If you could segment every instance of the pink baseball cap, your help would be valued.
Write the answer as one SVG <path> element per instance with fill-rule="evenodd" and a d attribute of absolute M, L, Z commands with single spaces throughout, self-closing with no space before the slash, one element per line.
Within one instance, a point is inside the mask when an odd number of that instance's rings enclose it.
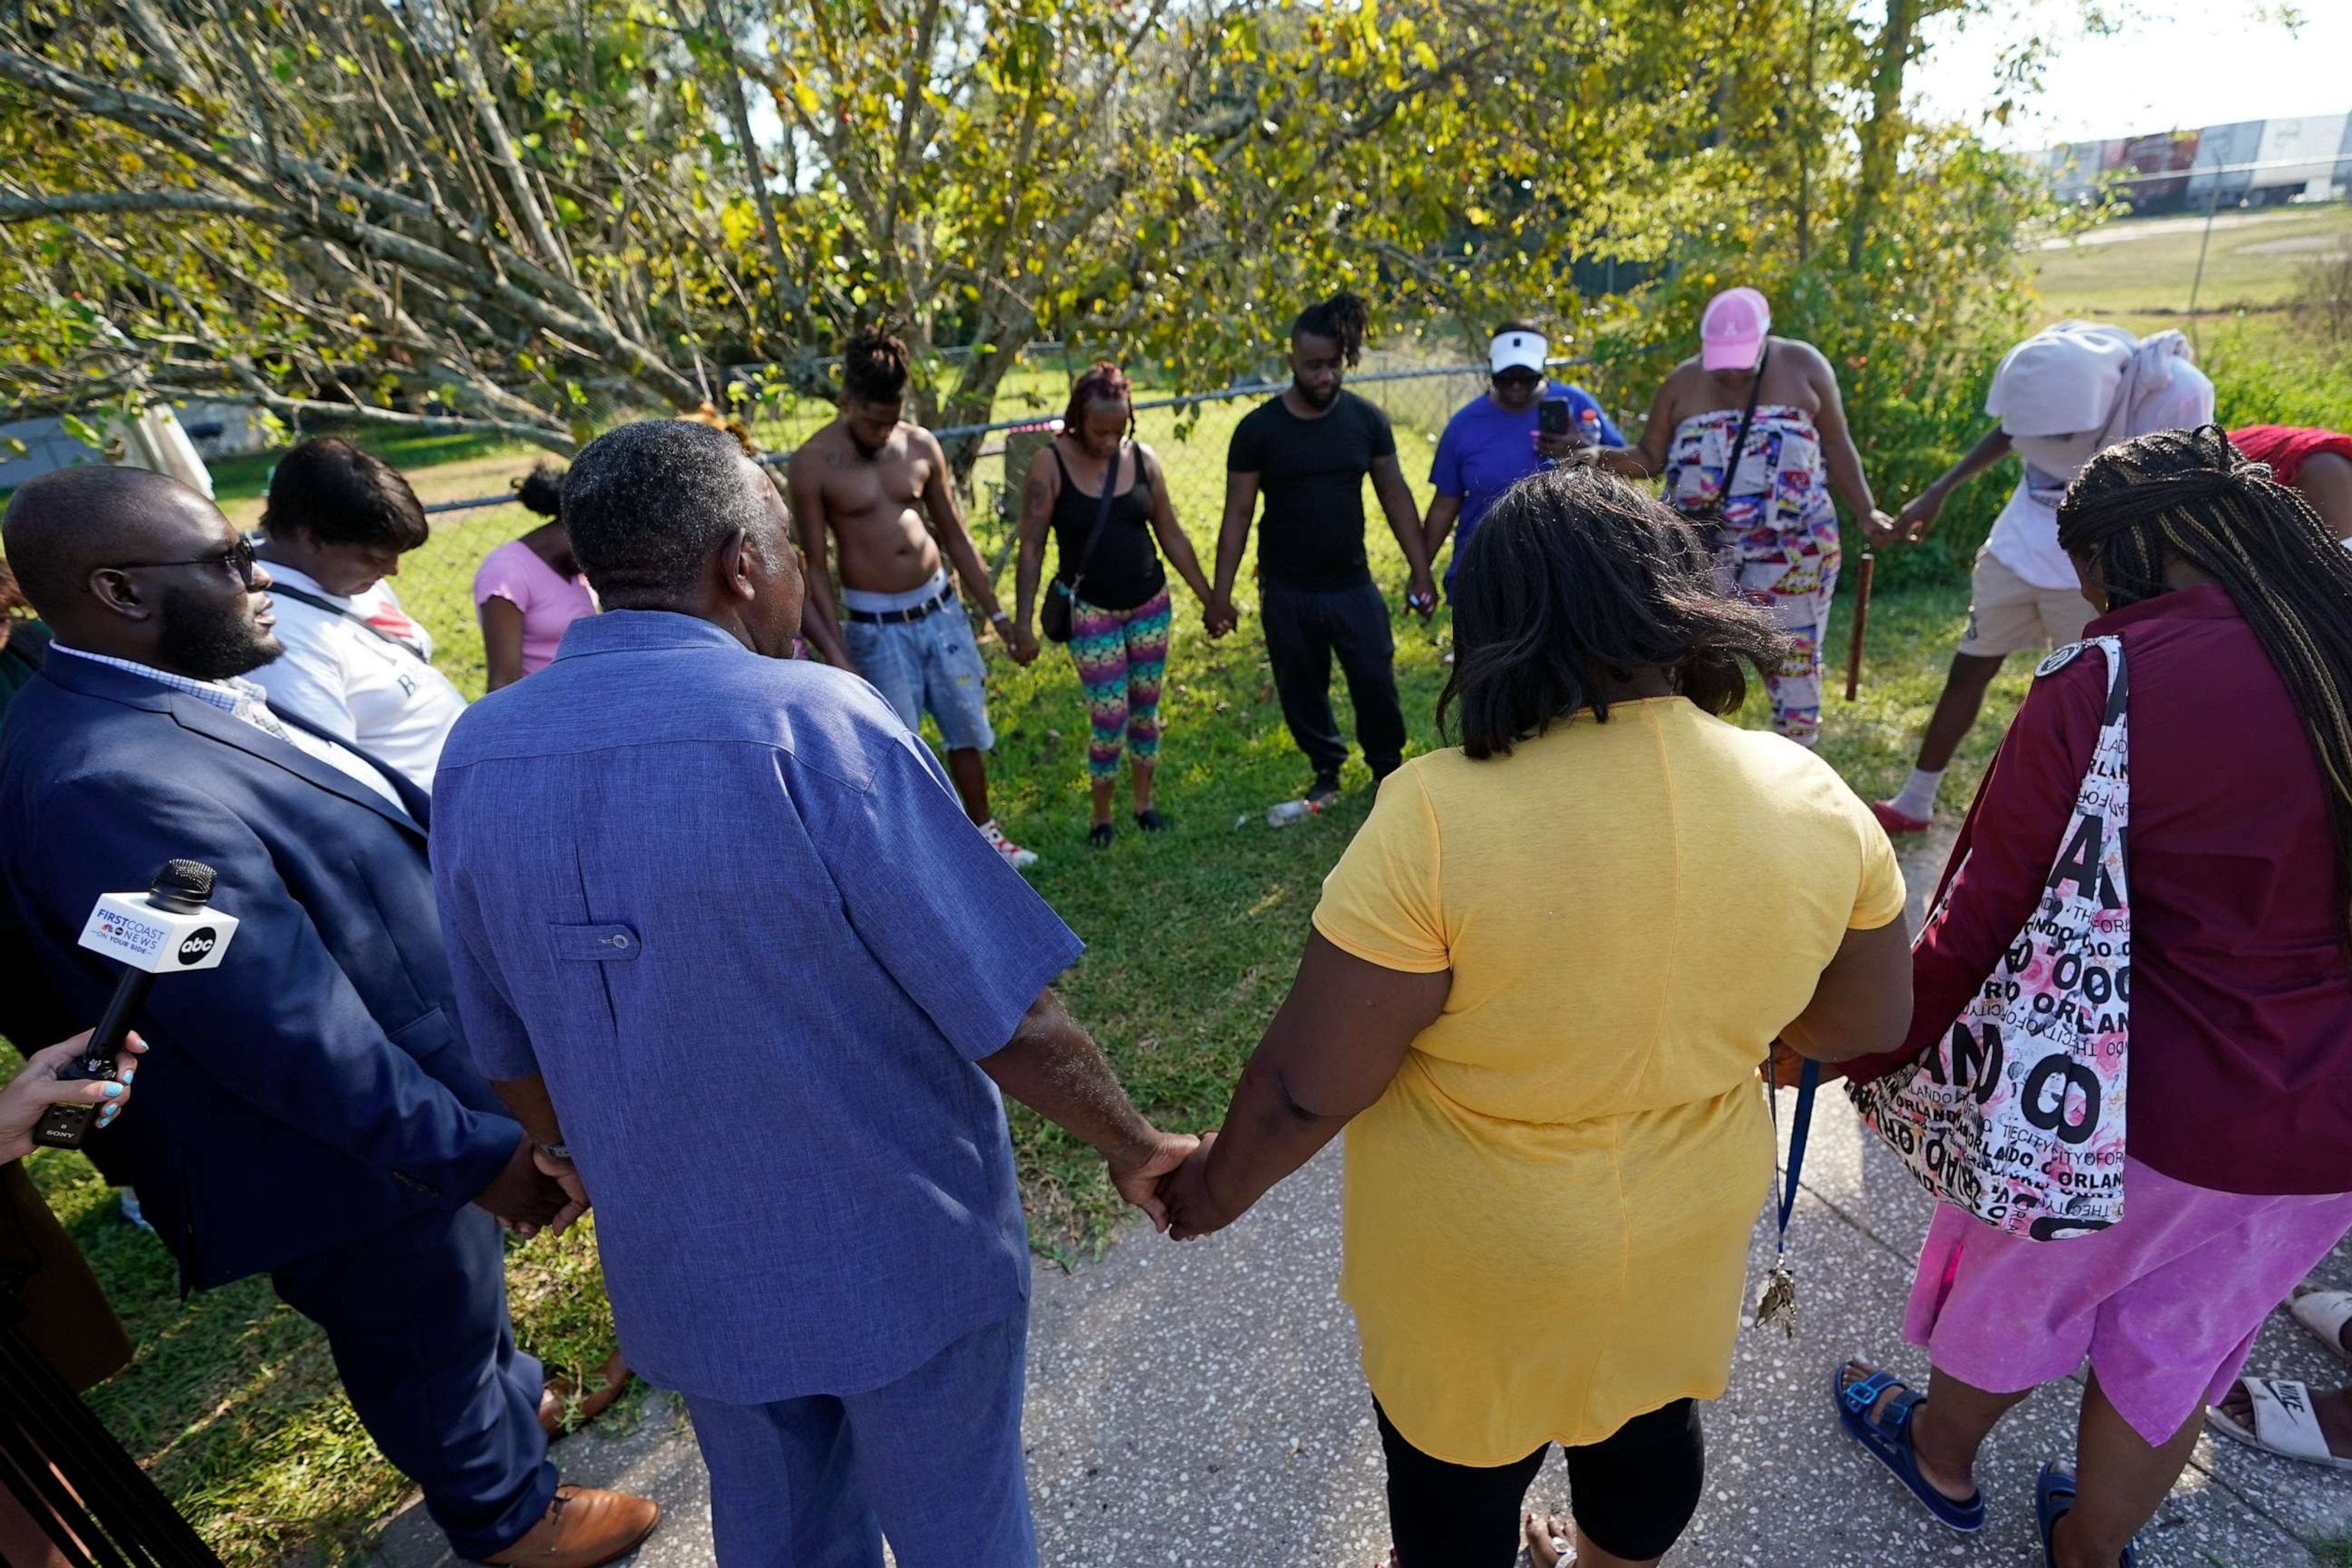
<path fill-rule="evenodd" d="M 1770 308 L 1764 295 L 1752 288 L 1739 287 L 1721 291 L 1710 300 L 1703 311 L 1700 329 L 1703 367 L 1709 372 L 1753 369 L 1759 362 L 1762 346 L 1770 328 Z"/>

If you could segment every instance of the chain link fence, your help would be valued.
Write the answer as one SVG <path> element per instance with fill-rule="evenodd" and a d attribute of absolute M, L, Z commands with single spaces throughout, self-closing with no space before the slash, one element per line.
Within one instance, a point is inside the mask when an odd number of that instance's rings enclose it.
<path fill-rule="evenodd" d="M 471 593 L 473 573 L 487 552 L 542 521 L 512 500 L 510 484 L 540 459 L 521 451 L 508 458 L 472 460 L 441 483 L 430 468 L 410 473 L 433 520 L 432 540 L 404 559 L 396 586 L 404 605 L 434 635 L 436 662 L 471 696 L 481 692 L 486 673 Z M 1138 388 L 1138 436 L 1160 456 L 1177 513 L 1205 564 L 1212 560 L 1222 512 L 1227 442 L 1241 416 L 1280 390 L 1276 384 L 1258 381 L 1208 392 L 1156 395 Z M 982 444 L 961 499 L 981 553 L 996 568 L 1000 593 L 1009 604 L 1018 505 L 1029 461 L 1043 449 L 1066 395 L 1067 379 L 1057 364 L 1029 374 L 999 405 L 1035 410 L 986 426 L 935 431 L 946 442 L 977 437 Z M 1487 388 L 1485 366 L 1430 363 L 1409 351 L 1374 352 L 1348 377 L 1348 387 L 1382 406 L 1392 421 L 1406 477 L 1425 506 L 1425 475 L 1438 437 L 1451 413 Z M 787 421 L 812 430 L 831 416 L 830 408 L 813 403 L 788 411 L 764 410 L 754 426 L 764 436 Z M 763 451 L 761 461 L 782 468 L 790 452 Z M 466 493 L 447 493 L 451 482 L 475 487 Z"/>

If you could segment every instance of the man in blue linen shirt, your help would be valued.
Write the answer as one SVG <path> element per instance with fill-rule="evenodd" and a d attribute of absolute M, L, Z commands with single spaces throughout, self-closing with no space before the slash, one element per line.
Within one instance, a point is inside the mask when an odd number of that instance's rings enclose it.
<path fill-rule="evenodd" d="M 1485 512 L 1514 482 L 1543 468 L 1548 458 L 1565 457 L 1576 445 L 1622 445 L 1622 436 L 1594 399 L 1580 385 L 1546 381 L 1549 342 L 1532 323 L 1517 320 L 1496 328 L 1489 346 L 1491 390 L 1454 412 L 1442 433 L 1429 475 L 1433 492 L 1423 526 L 1425 557 L 1433 563 L 1458 519 L 1459 537 L 1444 577 L 1449 598 L 1462 553 Z M 1540 404 L 1554 397 L 1568 403 L 1573 436 L 1542 437 L 1538 426 Z"/>
<path fill-rule="evenodd" d="M 583 449 L 566 479 L 563 515 L 576 554 L 607 612 L 574 623 L 548 668 L 474 705 L 454 729 L 436 777 L 433 867 L 467 1037 L 484 1072 L 542 1146 L 543 1167 L 596 1206 L 602 1260 L 621 1339 L 636 1370 L 686 1395 L 712 1479 L 714 1535 L 722 1563 L 879 1565 L 886 1534 L 902 1568 L 1025 1568 L 1035 1561 L 1018 1440 L 1029 1269 L 1000 1087 L 1105 1152 L 1119 1192 L 1164 1223 L 1153 1189 L 1196 1141 L 1157 1132 L 1129 1103 L 1094 1045 L 1047 988 L 1083 946 L 968 821 L 938 763 L 873 689 L 848 673 L 786 658 L 799 629 L 803 588 L 776 493 L 729 435 L 683 421 L 621 426 Z"/>

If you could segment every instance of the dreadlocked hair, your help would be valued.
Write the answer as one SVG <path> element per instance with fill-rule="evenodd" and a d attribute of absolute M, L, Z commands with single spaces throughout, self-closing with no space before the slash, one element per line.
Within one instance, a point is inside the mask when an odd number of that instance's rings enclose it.
<path fill-rule="evenodd" d="M 1340 344 L 1344 364 L 1352 367 L 1358 363 L 1369 324 L 1369 310 L 1365 299 L 1350 290 L 1343 289 L 1300 310 L 1292 326 L 1293 338 L 1305 333 L 1328 338 Z"/>
<path fill-rule="evenodd" d="M 2164 562 L 2177 558 L 2206 573 L 2228 594 L 2278 671 L 2312 743 L 2327 786 L 2329 816 L 2337 851 L 2340 896 L 2352 897 L 2352 558 L 2297 491 L 2277 481 L 2267 465 L 2250 462 L 2231 446 L 2220 425 L 2191 430 L 2169 430 L 2139 437 L 2095 456 L 2070 487 L 2058 509 L 2060 543 L 2070 554 L 2096 561 L 2112 607 L 2121 607 L 2162 595 Z M 2345 910 L 2347 942 L 2352 942 L 2352 901 Z"/>
<path fill-rule="evenodd" d="M 1137 426 L 1129 380 L 1115 362 L 1099 359 L 1077 377 L 1073 385 L 1063 425 L 1064 430 L 1075 438 L 1082 432 L 1084 416 L 1088 405 L 1096 403 L 1125 402 L 1129 408 L 1127 435 L 1133 439 Z"/>
<path fill-rule="evenodd" d="M 847 395 L 866 403 L 888 404 L 902 401 L 911 371 L 912 356 L 906 343 L 879 325 L 860 329 L 846 341 L 843 353 L 843 387 Z"/>

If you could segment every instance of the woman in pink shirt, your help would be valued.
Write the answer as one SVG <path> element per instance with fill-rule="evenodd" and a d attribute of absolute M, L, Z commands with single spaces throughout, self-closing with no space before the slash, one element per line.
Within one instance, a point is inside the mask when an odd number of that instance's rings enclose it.
<path fill-rule="evenodd" d="M 541 668 L 555 657 L 565 628 L 576 618 L 595 613 L 598 606 L 577 565 L 560 518 L 562 474 L 541 464 L 517 484 L 518 499 L 528 510 L 550 519 L 531 531 L 490 551 L 478 569 L 473 585 L 488 661 L 488 689 L 496 690 Z"/>

